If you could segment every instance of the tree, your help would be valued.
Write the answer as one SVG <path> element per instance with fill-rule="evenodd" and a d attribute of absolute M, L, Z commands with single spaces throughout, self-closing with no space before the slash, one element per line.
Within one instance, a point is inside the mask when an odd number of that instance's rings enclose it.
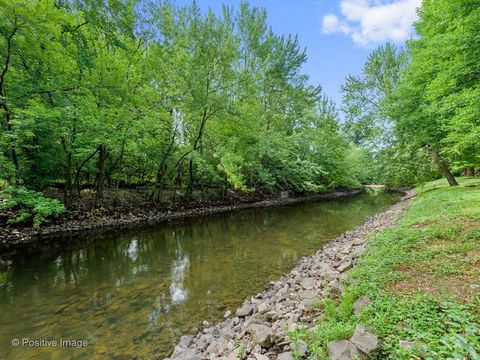
<path fill-rule="evenodd" d="M 335 107 L 324 95 L 320 86 L 311 86 L 301 69 L 306 59 L 306 51 L 301 47 L 297 36 L 276 34 L 268 25 L 266 11 L 242 3 L 238 10 L 225 6 L 220 14 L 209 11 L 203 14 L 196 4 L 180 7 L 168 2 L 157 2 L 145 7 L 143 2 L 95 0 L 63 1 L 0 1 L 0 36 L 0 114 L 1 118 L 0 151 L 1 176 L 9 182 L 37 190 L 62 188 L 64 205 L 70 208 L 81 195 L 83 187 L 94 191 L 91 206 L 96 207 L 109 198 L 118 204 L 121 186 L 147 186 L 151 201 L 160 202 L 170 196 L 226 196 L 228 192 L 264 192 L 269 194 L 288 189 L 296 192 L 317 191 L 340 186 L 358 186 L 361 175 L 349 151 L 351 144 L 340 131 Z"/>
<path fill-rule="evenodd" d="M 360 76 L 349 75 L 342 87 L 343 99 L 342 108 L 346 116 L 344 129 L 351 137 L 354 143 L 368 147 L 375 151 L 389 144 L 392 139 L 392 132 L 394 121 L 386 111 L 385 100 L 395 91 L 402 73 L 408 63 L 408 55 L 406 51 L 390 43 L 374 49 L 368 57 Z"/>
<path fill-rule="evenodd" d="M 477 32 L 480 13 L 474 1 L 451 2 L 445 1 L 424 1 L 419 12 L 420 20 L 415 26 L 420 38 L 408 42 L 412 60 L 405 73 L 397 92 L 392 97 L 392 110 L 398 117 L 398 134 L 408 141 L 428 150 L 448 181 L 450 185 L 458 185 L 449 167 L 449 163 L 460 164 L 465 167 L 475 165 L 478 160 L 477 142 L 469 135 L 476 132 L 477 123 L 475 115 L 478 104 L 473 100 L 478 88 L 478 64 L 473 60 L 478 54 L 479 48 L 477 42 L 470 40 Z"/>

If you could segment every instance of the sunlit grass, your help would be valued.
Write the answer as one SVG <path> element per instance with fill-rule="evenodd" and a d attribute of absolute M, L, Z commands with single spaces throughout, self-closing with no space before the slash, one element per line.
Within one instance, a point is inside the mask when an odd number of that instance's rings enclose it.
<path fill-rule="evenodd" d="M 398 226 L 374 236 L 369 242 L 369 250 L 348 276 L 357 282 L 346 289 L 343 298 L 339 300 L 327 299 L 320 311 L 317 331 L 298 334 L 310 344 L 311 352 L 322 358 L 326 358 L 326 344 L 331 340 L 347 338 L 352 334 L 355 324 L 360 323 L 374 331 L 383 341 L 382 351 L 375 356 L 380 359 L 408 359 L 415 358 L 438 359 L 480 359 L 480 185 L 480 178 L 460 178 L 460 187 L 447 187 L 442 179 L 426 184 L 418 190 L 418 195 L 407 208 L 404 218 Z M 372 299 L 372 303 L 358 318 L 352 314 L 352 304 L 360 295 L 367 295 Z M 416 345 L 410 351 L 400 348 L 400 340 L 413 341 Z"/>

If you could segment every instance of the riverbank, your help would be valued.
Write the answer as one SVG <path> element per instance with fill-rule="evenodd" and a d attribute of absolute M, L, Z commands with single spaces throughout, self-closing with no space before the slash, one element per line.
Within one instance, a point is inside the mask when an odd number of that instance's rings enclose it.
<path fill-rule="evenodd" d="M 443 180 L 430 183 L 416 190 L 418 194 L 414 199 L 415 191 L 411 191 L 387 211 L 371 218 L 363 225 L 334 240 L 314 256 L 307 259 L 278 281 L 270 283 L 265 291 L 245 301 L 234 313 L 226 312 L 224 321 L 214 326 L 205 325 L 203 331 L 194 336 L 183 336 L 174 351 L 170 359 L 229 359 L 284 360 L 305 358 L 346 360 L 366 357 L 404 359 L 441 359 L 445 358 L 480 359 L 480 259 L 478 255 L 480 246 L 480 179 L 460 179 L 460 187 L 448 187 Z"/>
<path fill-rule="evenodd" d="M 274 198 L 249 196 L 240 198 L 234 197 L 226 200 L 210 201 L 200 201 L 185 203 L 176 203 L 172 202 L 156 205 L 150 202 L 126 201 L 113 205 L 107 204 L 103 207 L 90 211 L 88 201 L 78 205 L 73 209 L 47 223 L 38 230 L 32 227 L 6 226 L 0 228 L 0 255 L 32 243 L 54 240 L 62 237 L 66 237 L 90 231 L 108 231 L 113 229 L 132 228 L 156 224 L 161 222 L 224 213 L 243 209 L 287 205 L 309 201 L 330 200 L 357 195 L 363 192 L 363 188 L 353 190 L 335 190 L 323 193 L 315 194 L 296 195 L 285 198 Z"/>
<path fill-rule="evenodd" d="M 480 178 L 457 178 L 461 186 L 449 187 L 445 179 L 435 181 L 418 188 L 416 197 L 408 207 L 404 217 L 397 226 L 377 234 L 369 240 L 368 251 L 348 275 L 350 284 L 339 298 L 330 298 L 325 300 L 317 317 L 317 326 L 310 330 L 297 330 L 291 337 L 299 341 L 304 341 L 310 351 L 318 354 L 318 358 L 324 358 L 328 352 L 331 359 L 350 359 L 350 357 L 335 357 L 341 349 L 351 348 L 360 325 L 375 334 L 369 338 L 377 341 L 375 359 L 480 359 Z"/>
<path fill-rule="evenodd" d="M 397 224 L 414 193 L 410 192 L 385 212 L 372 216 L 365 224 L 332 241 L 313 256 L 305 259 L 288 274 L 277 281 L 269 283 L 265 291 L 245 301 L 241 307 L 234 311 L 227 311 L 223 321 L 213 326 L 205 322 L 202 331 L 193 336 L 187 335 L 182 337 L 171 355 L 170 359 L 211 359 L 222 358 L 230 360 L 237 359 L 252 359 L 263 360 L 272 359 L 285 360 L 310 354 L 312 350 L 304 340 L 294 337 L 298 329 L 314 329 L 319 306 L 324 298 L 331 296 L 339 296 L 346 285 L 346 275 L 348 270 L 354 266 L 359 256 L 365 249 L 368 236 Z"/>

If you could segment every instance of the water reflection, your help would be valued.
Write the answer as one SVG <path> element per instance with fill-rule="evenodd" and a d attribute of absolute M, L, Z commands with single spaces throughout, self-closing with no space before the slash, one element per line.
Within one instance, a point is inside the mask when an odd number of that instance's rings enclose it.
<path fill-rule="evenodd" d="M 112 233 L 98 237 L 89 235 L 83 245 L 76 245 L 72 238 L 70 247 L 53 247 L 36 254 L 13 257 L 3 273 L 0 289 L 0 358 L 17 359 L 78 359 L 132 357 L 149 359 L 166 355 L 178 336 L 193 329 L 203 320 L 215 321 L 221 317 L 226 309 L 234 309 L 248 296 L 260 291 L 268 281 L 277 278 L 294 264 L 301 256 L 313 253 L 326 241 L 359 224 L 368 216 L 383 209 L 395 200 L 393 196 L 384 194 L 379 196 L 363 195 L 349 200 L 307 204 L 277 208 L 251 210 L 230 214 L 169 224 L 147 229 Z M 92 343 L 84 349 L 62 348 L 13 348 L 10 344 L 11 339 L 25 337 L 36 339 L 88 339 Z"/>
<path fill-rule="evenodd" d="M 183 256 L 179 259 L 173 260 L 171 274 L 171 279 L 170 292 L 173 304 L 179 304 L 185 301 L 187 297 L 187 291 L 184 287 L 183 283 L 184 281 L 185 273 L 189 266 L 189 261 L 187 256 Z"/>

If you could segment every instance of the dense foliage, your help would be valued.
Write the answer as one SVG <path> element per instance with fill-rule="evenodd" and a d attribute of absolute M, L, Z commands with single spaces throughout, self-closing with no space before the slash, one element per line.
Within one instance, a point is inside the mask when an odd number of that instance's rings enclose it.
<path fill-rule="evenodd" d="M 0 0 L 0 114 L 1 118 L 0 149 L 0 176 L 11 184 L 42 190 L 51 186 L 62 187 L 66 206 L 87 186 L 95 189 L 97 205 L 101 201 L 106 187 L 117 189 L 122 186 L 149 185 L 153 202 L 161 199 L 166 193 L 179 192 L 189 197 L 193 196 L 224 193 L 228 190 L 275 192 L 279 190 L 316 191 L 339 186 L 358 186 L 361 179 L 360 151 L 352 151 L 350 142 L 340 133 L 335 107 L 322 93 L 321 88 L 308 85 L 308 77 L 300 72 L 306 56 L 296 37 L 276 35 L 267 25 L 265 11 L 242 4 L 236 12 L 225 6 L 220 17 L 211 12 L 203 15 L 195 3 L 187 7 L 178 7 L 169 3 L 120 1 Z"/>
<path fill-rule="evenodd" d="M 410 186 L 444 174 L 454 186 L 453 172 L 472 174 L 479 165 L 478 124 L 479 101 L 478 28 L 480 12 L 474 1 L 424 1 L 416 28 L 418 37 L 407 42 L 405 49 L 388 43 L 373 51 L 360 75 L 348 77 L 342 89 L 345 118 L 341 127 L 335 105 L 300 71 L 307 57 L 296 37 L 276 35 L 268 25 L 265 11 L 244 3 L 237 9 L 224 7 L 222 14 L 202 13 L 196 4 L 180 7 L 168 2 L 87 0 L 67 1 L 41 0 L 0 0 L 0 181 L 38 191 L 53 187 L 63 189 L 63 201 L 67 207 L 88 187 L 95 191 L 94 207 L 101 203 L 107 188 L 116 194 L 121 187 L 146 186 L 152 202 L 177 194 L 188 197 L 224 195 L 229 191 L 275 193 L 281 190 L 308 192 L 337 187 L 351 187 L 370 182 L 398 186 Z"/>
<path fill-rule="evenodd" d="M 9 212 L 13 215 L 6 221 L 10 224 L 20 223 L 32 219 L 34 228 L 38 228 L 48 217 L 57 215 L 65 211 L 64 205 L 58 200 L 45 198 L 42 193 L 27 189 L 23 187 L 17 187 L 9 186 L 0 193 L 0 210 Z"/>
<path fill-rule="evenodd" d="M 344 87 L 344 109 L 347 115 L 346 128 L 353 140 L 366 146 L 375 160 L 374 168 L 380 182 L 395 185 L 411 185 L 437 176 L 437 172 L 442 172 L 452 186 L 457 184 L 451 171 L 474 176 L 474 168 L 480 165 L 478 136 L 479 132 L 479 112 L 480 86 L 479 43 L 480 9 L 477 2 L 472 0 L 458 1 L 448 1 L 424 0 L 419 11 L 419 20 L 416 24 L 417 38 L 407 42 L 405 52 L 388 44 L 375 50 L 368 59 L 361 77 L 349 77 Z"/>

